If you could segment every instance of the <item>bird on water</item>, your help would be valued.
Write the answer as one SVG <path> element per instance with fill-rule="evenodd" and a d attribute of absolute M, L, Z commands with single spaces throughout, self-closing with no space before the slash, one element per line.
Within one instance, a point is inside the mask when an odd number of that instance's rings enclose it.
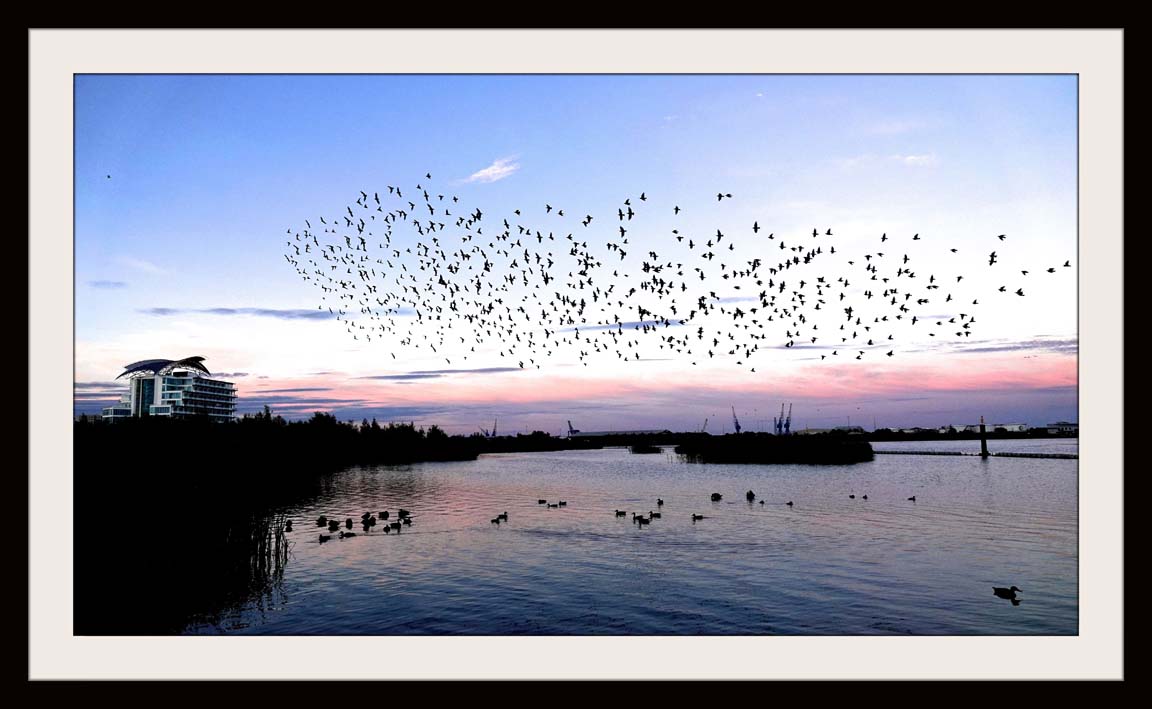
<path fill-rule="evenodd" d="M 1014 585 L 1009 588 L 997 587 L 993 587 L 994 595 L 1000 598 L 1011 600 L 1016 600 L 1016 594 L 1023 591 Z"/>

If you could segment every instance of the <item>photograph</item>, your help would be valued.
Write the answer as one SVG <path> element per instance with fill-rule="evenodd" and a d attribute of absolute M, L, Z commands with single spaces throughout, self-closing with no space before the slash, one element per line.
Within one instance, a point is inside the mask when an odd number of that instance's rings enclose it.
<path fill-rule="evenodd" d="M 869 638 L 1054 642 L 1097 636 L 1084 628 L 1086 543 L 1079 424 L 1089 375 L 1079 356 L 1088 273 L 1082 219 L 1085 80 L 1077 71 L 874 71 L 654 70 L 338 69 L 190 70 L 172 62 L 129 72 L 112 63 L 70 77 L 70 232 L 55 265 L 70 281 L 72 394 L 68 484 L 73 524 L 57 532 L 71 546 L 65 619 L 72 641 L 183 643 L 251 636 L 288 644 L 348 636 L 373 644 L 456 638 L 726 643 L 853 642 Z"/>

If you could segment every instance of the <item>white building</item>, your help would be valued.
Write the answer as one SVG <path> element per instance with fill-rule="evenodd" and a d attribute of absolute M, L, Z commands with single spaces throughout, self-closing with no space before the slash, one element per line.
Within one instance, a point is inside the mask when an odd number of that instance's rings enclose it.
<path fill-rule="evenodd" d="M 1048 424 L 1047 431 L 1050 434 L 1063 434 L 1067 435 L 1078 436 L 1078 423 L 1074 423 L 1063 421 Z"/>
<path fill-rule="evenodd" d="M 180 360 L 157 359 L 140 361 L 126 366 L 124 371 L 117 378 L 128 377 L 129 389 L 118 404 L 103 409 L 102 416 L 105 421 L 142 416 L 160 416 L 181 418 L 206 416 L 215 420 L 229 421 L 235 418 L 236 393 L 234 383 L 209 378 L 211 373 L 202 365 L 204 357 L 191 357 Z"/>

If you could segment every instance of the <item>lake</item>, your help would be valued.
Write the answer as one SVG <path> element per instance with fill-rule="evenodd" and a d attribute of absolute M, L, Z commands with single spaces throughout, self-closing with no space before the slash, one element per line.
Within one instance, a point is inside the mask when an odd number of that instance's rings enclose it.
<path fill-rule="evenodd" d="M 663 454 L 633 455 L 626 449 L 483 455 L 477 461 L 349 468 L 324 478 L 319 495 L 299 506 L 279 510 L 294 524 L 288 558 L 271 580 L 213 619 L 186 627 L 191 634 L 396 635 L 1075 635 L 1078 631 L 1077 540 L 1077 460 L 877 454 L 875 462 L 843 466 L 693 464 L 682 462 L 667 447 Z M 386 535 L 380 525 L 365 533 L 359 522 L 363 512 L 411 510 L 414 525 Z M 1074 438 L 1055 441 L 991 441 L 992 452 L 1077 452 Z M 978 450 L 978 441 L 873 443 L 875 450 Z M 354 520 L 357 537 L 318 543 L 319 516 Z M 644 528 L 614 513 L 615 509 L 663 515 Z M 993 585 L 1023 588 L 1018 606 L 992 595 Z M 567 507 L 547 508 L 536 500 L 567 501 Z M 496 526 L 489 520 L 506 510 L 510 521 Z M 758 496 L 755 504 L 744 500 L 748 489 Z"/>

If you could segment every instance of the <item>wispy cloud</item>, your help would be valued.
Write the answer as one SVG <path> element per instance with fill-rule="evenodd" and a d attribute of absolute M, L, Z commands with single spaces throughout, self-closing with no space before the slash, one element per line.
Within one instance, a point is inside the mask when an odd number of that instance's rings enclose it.
<path fill-rule="evenodd" d="M 486 367 L 488 368 L 424 370 L 403 373 L 379 375 L 374 375 L 358 377 L 358 379 L 379 380 L 393 380 L 397 381 L 419 379 L 430 379 L 455 374 L 480 374 L 514 372 L 523 371 L 518 367 Z"/>
<path fill-rule="evenodd" d="M 880 165 L 886 162 L 912 168 L 920 168 L 935 167 L 941 163 L 936 153 L 923 153 L 921 154 L 893 154 L 886 156 L 881 156 L 874 154 L 865 154 L 836 161 L 841 168 L 851 170 L 859 167 Z"/>
<path fill-rule="evenodd" d="M 119 289 L 127 287 L 127 283 L 122 281 L 102 280 L 93 280 L 87 282 L 90 287 L 101 289 Z"/>
<path fill-rule="evenodd" d="M 138 310 L 142 313 L 157 316 L 166 316 L 186 314 L 204 314 L 228 316 L 250 316 L 294 320 L 322 320 L 335 318 L 335 314 L 320 310 L 294 309 L 240 308 L 217 307 L 213 308 L 179 308 L 153 307 Z"/>
<path fill-rule="evenodd" d="M 559 331 L 564 332 L 572 332 L 580 330 L 589 331 L 594 331 L 624 329 L 639 329 L 645 326 L 656 327 L 665 327 L 663 321 L 631 321 L 600 325 L 584 325 L 577 327 L 564 328 Z M 670 320 L 666 327 L 676 327 L 683 325 L 679 320 Z"/>
<path fill-rule="evenodd" d="M 136 270 L 151 274 L 165 274 L 166 270 L 149 261 L 129 256 L 121 256 L 116 260 L 120 263 Z"/>
<path fill-rule="evenodd" d="M 933 153 L 928 153 L 924 154 L 893 155 L 889 158 L 909 167 L 933 167 L 939 164 L 937 156 Z"/>
<path fill-rule="evenodd" d="M 520 169 L 520 165 L 514 156 L 496 159 L 491 165 L 475 172 L 463 181 L 469 183 L 491 183 L 509 177 Z"/>

